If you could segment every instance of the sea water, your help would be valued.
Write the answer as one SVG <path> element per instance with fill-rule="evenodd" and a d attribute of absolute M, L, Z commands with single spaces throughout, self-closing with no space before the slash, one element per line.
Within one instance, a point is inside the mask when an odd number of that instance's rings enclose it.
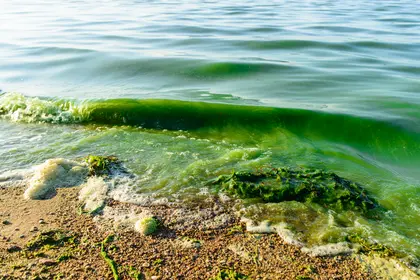
<path fill-rule="evenodd" d="M 40 170 L 48 170 L 48 178 L 37 185 L 54 184 L 59 167 L 51 167 L 48 163 L 77 162 L 89 154 L 117 156 L 133 176 L 117 178 L 99 191 L 104 196 L 103 189 L 114 199 L 138 204 L 187 203 L 215 195 L 225 196 L 219 188 L 208 184 L 209 180 L 238 171 L 257 172 L 263 169 L 285 167 L 297 170 L 308 168 L 326 170 L 359 184 L 385 209 L 381 219 L 371 219 L 351 210 L 336 211 L 312 202 L 292 201 L 266 203 L 253 199 L 244 199 L 238 212 L 247 220 L 263 222 L 268 231 L 277 232 L 286 238 L 313 248 L 339 248 L 349 235 L 357 235 L 393 248 L 418 271 L 420 249 L 420 4 L 415 1 L 117 1 L 0 1 L 0 183 L 12 182 Z M 98 180 L 88 179 L 96 183 L 87 188 L 91 194 Z"/>

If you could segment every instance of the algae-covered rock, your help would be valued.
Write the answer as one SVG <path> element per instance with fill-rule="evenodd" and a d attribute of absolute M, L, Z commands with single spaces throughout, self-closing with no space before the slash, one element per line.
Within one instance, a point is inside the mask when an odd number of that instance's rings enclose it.
<path fill-rule="evenodd" d="M 222 190 L 231 195 L 237 196 L 243 199 L 250 198 L 260 198 L 263 202 L 272 203 L 286 201 L 313 202 L 325 207 L 336 211 L 349 210 L 357 211 L 366 214 L 371 210 L 380 208 L 378 202 L 371 196 L 367 192 L 363 187 L 356 183 L 350 181 L 339 176 L 334 173 L 317 170 L 306 169 L 302 170 L 294 170 L 287 168 L 274 168 L 266 171 L 252 172 L 235 172 L 228 176 L 222 175 L 211 183 L 221 187 Z"/>
<path fill-rule="evenodd" d="M 114 156 L 101 156 L 89 155 L 84 159 L 87 164 L 88 164 L 89 170 L 89 175 L 94 175 L 98 176 L 103 175 L 109 175 L 114 167 L 116 167 L 120 162 L 118 158 Z"/>
<path fill-rule="evenodd" d="M 135 230 L 138 232 L 142 233 L 144 235 L 150 235 L 156 232 L 159 224 L 156 218 L 152 217 L 146 217 L 136 222 L 135 226 Z"/>

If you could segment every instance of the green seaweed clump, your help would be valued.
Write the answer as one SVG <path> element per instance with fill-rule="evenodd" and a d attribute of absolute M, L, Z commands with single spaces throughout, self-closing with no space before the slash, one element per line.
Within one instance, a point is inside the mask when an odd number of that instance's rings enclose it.
<path fill-rule="evenodd" d="M 44 247 L 53 248 L 61 247 L 65 245 L 66 243 L 75 244 L 76 241 L 74 236 L 67 234 L 61 231 L 55 230 L 50 230 L 52 231 L 47 231 L 39 233 L 37 237 L 32 240 L 29 241 L 26 245 L 27 249 L 32 251 L 44 248 Z"/>
<path fill-rule="evenodd" d="M 247 279 L 249 278 L 245 275 L 237 272 L 233 270 L 222 270 L 214 277 L 210 278 L 210 280 L 234 280 L 243 279 Z"/>
<path fill-rule="evenodd" d="M 367 192 L 363 187 L 356 183 L 343 178 L 331 172 L 327 172 L 320 170 L 302 169 L 304 170 L 294 170 L 287 168 L 274 168 L 266 171 L 250 172 L 233 172 L 230 176 L 224 175 L 220 176 L 210 183 L 220 186 L 222 190 L 231 195 L 235 195 L 242 199 L 251 198 L 258 198 L 267 203 L 275 203 L 284 201 L 313 202 L 325 207 L 336 211 L 349 210 L 357 211 L 366 214 L 372 210 L 381 208 L 377 201 L 371 196 Z"/>
<path fill-rule="evenodd" d="M 145 279 L 145 276 L 135 268 L 131 266 L 127 266 L 129 267 L 126 269 L 128 272 L 129 276 L 136 280 L 141 280 Z"/>
<path fill-rule="evenodd" d="M 368 255 L 376 254 L 382 257 L 391 257 L 396 256 L 396 252 L 391 248 L 382 244 L 374 242 L 370 242 L 366 239 L 358 235 L 351 235 L 346 237 L 347 241 L 359 245 L 358 252 L 361 253 Z"/>
<path fill-rule="evenodd" d="M 150 235 L 156 232 L 159 226 L 159 222 L 156 218 L 152 217 L 146 217 L 136 222 L 135 227 L 136 230 L 144 235 Z"/>
<path fill-rule="evenodd" d="M 112 172 L 112 168 L 116 167 L 118 163 L 120 163 L 119 159 L 117 157 L 113 156 L 99 156 L 89 155 L 84 159 L 87 164 L 88 164 L 89 170 L 89 175 L 91 176 L 96 175 L 94 176 L 108 175 Z"/>

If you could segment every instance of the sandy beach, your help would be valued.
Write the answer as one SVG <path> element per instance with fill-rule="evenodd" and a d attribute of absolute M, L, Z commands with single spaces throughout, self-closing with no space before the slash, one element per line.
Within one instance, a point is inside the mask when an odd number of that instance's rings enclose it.
<path fill-rule="evenodd" d="M 1 279 L 250 279 L 378 279 L 356 256 L 312 257 L 304 253 L 296 246 L 287 244 L 276 234 L 262 234 L 246 232 L 245 225 L 227 211 L 223 223 L 210 226 L 206 229 L 201 226 L 189 226 L 181 227 L 172 217 L 188 216 L 189 211 L 200 211 L 200 209 L 180 209 L 158 206 L 147 209 L 114 201 L 107 201 L 104 212 L 111 210 L 121 213 L 126 213 L 150 211 L 155 214 L 161 225 L 155 234 L 147 236 L 142 235 L 123 223 L 119 225 L 102 215 L 95 217 L 80 212 L 79 188 L 67 188 L 59 189 L 53 198 L 45 200 L 24 200 L 22 187 L 0 188 L 0 212 L 2 223 L 0 227 L 0 260 L 2 264 L 0 275 Z M 110 265 L 101 254 L 101 248 L 115 265 L 116 270 L 114 275 Z M 206 219 L 212 219 L 211 215 Z"/>

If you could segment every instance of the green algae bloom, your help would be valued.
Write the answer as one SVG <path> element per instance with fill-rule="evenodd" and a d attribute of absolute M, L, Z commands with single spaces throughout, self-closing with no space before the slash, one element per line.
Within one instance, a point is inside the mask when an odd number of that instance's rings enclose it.
<path fill-rule="evenodd" d="M 230 176 L 222 175 L 210 183 L 218 186 L 228 194 L 236 196 L 242 199 L 255 198 L 259 199 L 266 203 L 276 203 L 284 201 L 312 202 L 335 211 L 351 210 L 367 214 L 372 210 L 381 208 L 378 202 L 360 185 L 343 178 L 331 172 L 327 172 L 320 170 L 305 169 L 301 170 L 294 170 L 287 168 L 274 168 L 266 171 L 250 172 L 233 172 Z"/>

